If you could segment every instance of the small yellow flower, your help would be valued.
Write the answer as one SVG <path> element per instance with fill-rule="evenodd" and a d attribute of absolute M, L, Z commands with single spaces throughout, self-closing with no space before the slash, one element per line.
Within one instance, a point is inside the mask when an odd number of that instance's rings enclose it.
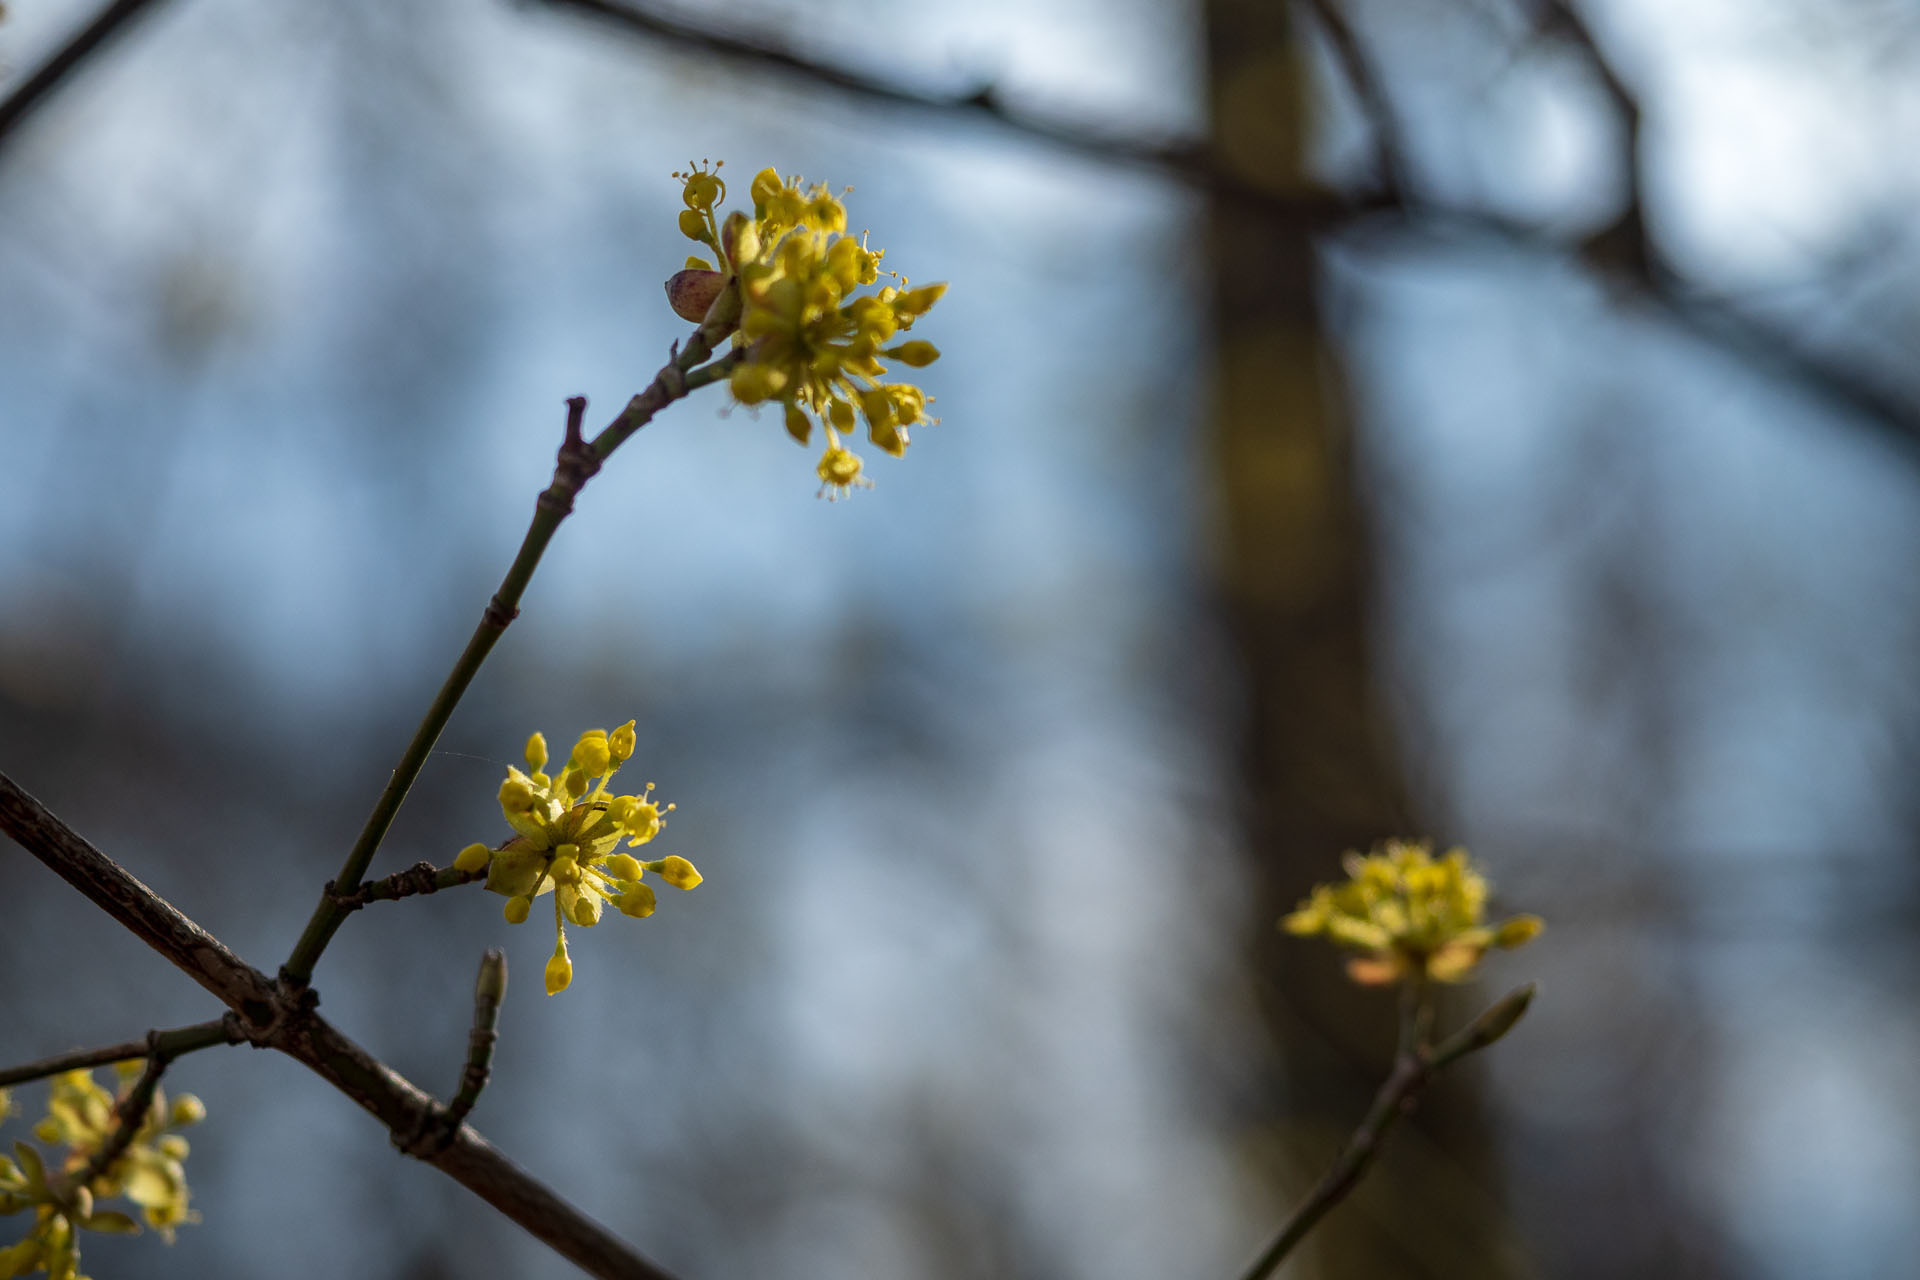
<path fill-rule="evenodd" d="M 82 1069 L 57 1077 L 51 1086 L 48 1115 L 34 1129 L 42 1141 L 67 1148 L 56 1169 L 50 1169 L 36 1148 L 24 1142 L 14 1143 L 14 1159 L 0 1157 L 0 1216 L 32 1209 L 35 1217 L 26 1237 L 0 1250 L 0 1276 L 15 1276 L 43 1270 L 51 1280 L 80 1280 L 78 1233 L 81 1229 L 118 1234 L 138 1233 L 140 1225 L 127 1214 L 98 1207 L 101 1200 L 122 1196 L 141 1208 L 145 1221 L 171 1242 L 175 1225 L 199 1220 L 189 1209 L 183 1162 L 188 1154 L 187 1141 L 171 1131 L 204 1119 L 205 1107 L 192 1095 L 182 1095 L 169 1107 L 158 1089 L 124 1153 L 83 1185 L 76 1181 L 118 1125 L 115 1107 L 132 1087 L 132 1075 L 122 1072 L 123 1091 L 118 1100 Z"/>
<path fill-rule="evenodd" d="M 637 737 L 633 720 L 611 730 L 592 729 L 581 734 L 564 765 L 553 775 L 544 771 L 548 763 L 546 740 L 537 732 L 528 739 L 525 755 L 529 773 L 511 767 L 498 793 L 503 815 L 517 835 L 495 851 L 482 844 L 468 845 L 455 860 L 455 866 L 467 871 L 487 870 L 486 888 L 507 898 L 504 912 L 507 922 L 518 925 L 530 917 L 533 898 L 553 893 L 557 947 L 545 970 L 546 990 L 553 995 L 570 985 L 573 969 L 566 938 L 566 925 L 587 928 L 599 923 L 609 903 L 624 915 L 643 917 L 654 911 L 654 890 L 640 881 L 649 869 L 679 887 L 689 889 L 701 881 L 689 861 L 677 856 L 645 864 L 619 847 L 636 848 L 657 838 L 674 806 L 654 799 L 652 782 L 635 794 L 616 794 L 608 784 L 636 749 Z"/>
<path fill-rule="evenodd" d="M 716 237 L 712 209 L 726 192 L 714 172 L 694 165 L 674 176 L 683 182 L 682 232 L 716 250 L 719 280 L 691 273 L 707 269 L 704 260 L 694 261 L 668 284 L 669 296 L 678 315 L 697 320 L 728 283 L 737 282 L 742 310 L 735 340 L 745 354 L 728 379 L 736 400 L 747 405 L 779 403 L 787 432 L 804 445 L 816 419 L 828 427 L 828 448 L 817 465 L 822 495 L 837 498 L 872 483 L 861 475 L 861 463 L 840 438 L 864 418 L 871 443 L 892 457 L 904 454 L 911 426 L 939 421 L 924 412 L 931 398 L 913 384 L 889 382 L 882 356 L 913 368 L 928 366 L 941 354 L 932 343 L 916 340 L 889 345 L 941 298 L 945 283 L 908 289 L 904 279 L 879 267 L 884 253 L 848 236 L 845 205 L 824 185 L 803 187 L 800 180 L 765 168 L 751 182 L 754 215 L 731 214 Z M 869 294 L 857 293 L 886 275 L 894 281 Z"/>
<path fill-rule="evenodd" d="M 1322 885 L 1281 923 L 1286 930 L 1300 936 L 1324 935 L 1335 943 L 1368 953 L 1348 962 L 1349 975 L 1364 985 L 1383 985 L 1413 976 L 1450 983 L 1465 980 L 1489 948 L 1515 948 L 1537 936 L 1544 926 L 1538 916 L 1519 915 L 1490 928 L 1482 922 L 1488 886 L 1463 849 L 1455 848 L 1436 861 L 1427 842 L 1388 840 L 1370 855 L 1348 854 L 1342 863 L 1351 878 L 1337 885 Z"/>
<path fill-rule="evenodd" d="M 840 446 L 839 437 L 829 427 L 828 432 L 829 446 L 815 469 L 822 482 L 821 494 L 833 500 L 846 496 L 856 487 L 871 487 L 872 482 L 861 475 L 863 465 L 860 458 Z"/>

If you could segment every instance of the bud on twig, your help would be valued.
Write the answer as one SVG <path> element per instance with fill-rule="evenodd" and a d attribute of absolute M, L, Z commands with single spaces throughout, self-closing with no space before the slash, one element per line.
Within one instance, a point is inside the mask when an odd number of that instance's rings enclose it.
<path fill-rule="evenodd" d="M 475 989 L 476 1001 L 483 1001 L 496 1005 L 503 1001 L 507 982 L 507 962 L 503 951 L 499 949 L 490 949 L 484 953 L 479 969 Z"/>
<path fill-rule="evenodd" d="M 1466 1055 L 1488 1047 L 1505 1036 L 1525 1014 L 1537 990 L 1537 983 L 1529 983 L 1514 990 L 1483 1012 L 1468 1026 L 1449 1038 L 1436 1049 L 1430 1065 L 1437 1070 Z"/>

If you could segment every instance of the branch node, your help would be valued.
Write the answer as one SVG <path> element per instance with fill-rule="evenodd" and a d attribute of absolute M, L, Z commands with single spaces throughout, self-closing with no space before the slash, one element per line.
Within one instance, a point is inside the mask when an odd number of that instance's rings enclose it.
<path fill-rule="evenodd" d="M 483 613 L 482 625 L 495 630 L 504 630 L 519 614 L 518 608 L 508 604 L 497 594 L 492 597 Z M 543 502 L 546 497 L 544 490 L 541 496 Z"/>
<path fill-rule="evenodd" d="M 669 402 L 685 397 L 689 390 L 686 374 L 679 366 L 679 345 L 677 340 L 670 350 L 670 359 L 666 366 L 661 369 L 656 379 L 657 384 L 663 389 Z"/>

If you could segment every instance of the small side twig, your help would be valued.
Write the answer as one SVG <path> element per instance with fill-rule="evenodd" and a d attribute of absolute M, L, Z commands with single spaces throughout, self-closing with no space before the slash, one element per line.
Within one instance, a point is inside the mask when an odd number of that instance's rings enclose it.
<path fill-rule="evenodd" d="M 405 870 L 375 881 L 363 882 L 353 893 L 343 894 L 333 889 L 331 882 L 328 887 L 329 897 L 341 910 L 349 912 L 360 909 L 375 901 L 387 901 L 428 894 L 486 880 L 487 870 L 464 871 L 452 866 L 437 868 L 428 862 L 422 861 Z"/>
<path fill-rule="evenodd" d="M 498 1014 L 507 983 L 507 962 L 503 951 L 490 948 L 482 957 L 475 987 L 474 1010 L 467 1057 L 455 1097 L 444 1107 L 435 1105 L 423 1113 L 419 1125 L 404 1137 L 396 1131 L 394 1144 L 407 1154 L 428 1160 L 450 1146 L 490 1078 L 490 1064 L 497 1037 Z"/>
<path fill-rule="evenodd" d="M 463 1070 L 459 1089 L 447 1110 L 447 1122 L 456 1129 L 471 1111 L 490 1076 L 490 1063 L 497 1037 L 497 1020 L 507 981 L 507 964 L 504 951 L 490 948 L 483 956 L 476 981 L 473 1023 L 470 1032 L 468 1057 Z"/>
<path fill-rule="evenodd" d="M 150 1110 L 160 1080 L 172 1058 L 160 1047 L 159 1032 L 150 1035 L 145 1067 L 130 1091 L 117 1104 L 114 1111 L 115 1127 L 104 1143 L 90 1156 L 85 1165 L 72 1176 L 68 1185 L 76 1188 L 87 1187 L 110 1168 L 127 1150 Z"/>
<path fill-rule="evenodd" d="M 12 1068 L 0 1069 L 0 1087 L 10 1087 L 74 1070 L 88 1069 L 148 1057 L 156 1042 L 169 1059 L 215 1045 L 241 1043 L 246 1038 L 236 1018 L 227 1017 L 173 1029 L 151 1031 L 143 1039 L 50 1057 Z"/>
<path fill-rule="evenodd" d="M 1412 1110 L 1437 1071 L 1499 1040 L 1522 1017 L 1537 988 L 1531 983 L 1514 990 L 1436 1048 L 1425 1045 L 1431 1010 L 1423 984 L 1410 981 L 1403 990 L 1399 1038 L 1394 1065 L 1363 1119 L 1323 1178 L 1288 1218 L 1275 1236 L 1242 1275 L 1240 1280 L 1264 1280 L 1325 1215 L 1352 1191 L 1380 1154 L 1389 1131 Z"/>

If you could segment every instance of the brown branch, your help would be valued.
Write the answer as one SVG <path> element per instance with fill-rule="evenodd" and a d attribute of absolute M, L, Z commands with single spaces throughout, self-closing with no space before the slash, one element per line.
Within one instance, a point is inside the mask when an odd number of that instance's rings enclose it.
<path fill-rule="evenodd" d="M 278 996 L 271 981 L 60 821 L 9 778 L 0 773 L 0 832 L 4 832 L 152 948 L 177 966 L 253 1027 L 263 1027 L 273 1022 Z"/>
<path fill-rule="evenodd" d="M 0 146 L 4 144 L 20 123 L 45 102 L 54 90 L 113 37 L 127 29 L 131 20 L 153 5 L 155 0 L 113 0 L 99 11 L 93 19 L 37 67 L 0 105 Z"/>
<path fill-rule="evenodd" d="M 438 1109 L 433 1099 L 352 1042 L 314 1012 L 315 996 L 305 988 L 280 989 L 60 821 L 10 779 L 0 773 L 0 829 L 235 1011 L 236 1031 L 255 1046 L 276 1049 L 303 1063 L 381 1121 L 398 1141 L 424 1130 Z M 649 1261 L 515 1165 L 470 1127 L 462 1124 L 445 1149 L 424 1158 L 592 1275 L 608 1280 L 672 1280 L 671 1274 Z"/>
<path fill-rule="evenodd" d="M 1622 215 L 1597 233 L 1573 241 L 1483 209 L 1455 206 L 1404 192 L 1271 191 L 1235 173 L 1208 143 L 1190 139 L 1150 140 L 1012 106 L 990 83 L 966 93 L 938 94 L 804 55 L 771 37 L 720 31 L 628 0 L 522 0 L 589 15 L 645 39 L 856 99 L 943 118 L 983 122 L 1089 159 L 1156 172 L 1266 215 L 1278 231 L 1322 234 L 1382 227 L 1419 232 L 1466 231 L 1509 250 L 1581 260 L 1630 301 L 1768 380 L 1800 388 L 1893 444 L 1910 465 L 1920 466 L 1920 396 L 1817 349 L 1798 337 L 1710 295 L 1665 264 L 1646 234 L 1636 166 L 1627 173 L 1633 192 Z M 1638 150 L 1641 111 L 1626 82 L 1603 57 L 1594 66 L 1606 92 L 1622 112 L 1628 148 Z M 1599 51 L 1579 14 L 1557 0 L 1558 13 L 1549 12 L 1542 27 Z M 1365 61 L 1357 40 L 1342 50 L 1338 35 L 1330 35 L 1350 75 Z M 1371 112 L 1377 143 L 1399 145 L 1386 117 Z M 1412 169 L 1404 155 L 1390 162 L 1402 175 Z M 1364 110 L 1370 95 L 1353 80 Z M 1359 75 L 1382 84 L 1378 69 Z"/>
<path fill-rule="evenodd" d="M 437 868 L 428 862 L 422 861 L 404 870 L 375 881 L 363 882 L 353 893 L 343 894 L 336 891 L 330 881 L 326 891 L 336 905 L 346 911 L 359 910 L 374 901 L 398 900 L 406 897 L 427 895 L 451 888 L 486 880 L 487 870 L 463 871 L 455 867 Z"/>

